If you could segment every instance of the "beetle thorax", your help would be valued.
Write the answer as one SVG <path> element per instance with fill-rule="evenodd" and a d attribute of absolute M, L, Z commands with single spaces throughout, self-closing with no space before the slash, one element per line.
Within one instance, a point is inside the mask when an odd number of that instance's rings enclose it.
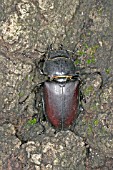
<path fill-rule="evenodd" d="M 56 76 L 63 77 L 68 75 L 73 76 L 75 75 L 75 68 L 74 64 L 70 58 L 60 57 L 56 58 L 47 60 L 46 61 L 43 68 L 44 74 L 48 75 L 50 77 L 54 77 Z"/>

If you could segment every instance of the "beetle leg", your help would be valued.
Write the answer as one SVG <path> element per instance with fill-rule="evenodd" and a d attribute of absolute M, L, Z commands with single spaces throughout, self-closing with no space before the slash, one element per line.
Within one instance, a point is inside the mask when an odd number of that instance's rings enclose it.
<path fill-rule="evenodd" d="M 86 99 L 84 94 L 80 91 L 80 101 L 84 101 L 84 103 L 86 103 Z"/>

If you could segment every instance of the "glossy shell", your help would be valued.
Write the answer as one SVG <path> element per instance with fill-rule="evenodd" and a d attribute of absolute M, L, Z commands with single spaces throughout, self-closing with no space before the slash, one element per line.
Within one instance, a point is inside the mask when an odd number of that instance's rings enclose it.
<path fill-rule="evenodd" d="M 50 123 L 56 128 L 61 129 L 61 130 L 66 128 L 70 126 L 74 121 L 76 118 L 78 113 L 79 97 L 79 81 L 77 80 L 70 80 L 72 81 L 64 82 L 60 83 L 55 81 L 49 81 L 45 82 L 43 88 L 43 92 L 44 106 L 45 114 Z"/>
<path fill-rule="evenodd" d="M 74 63 L 66 51 L 61 50 L 56 52 L 53 51 L 49 54 L 47 59 L 46 59 L 44 63 L 43 70 L 44 74 L 49 76 L 50 77 L 54 76 L 69 75 L 73 75 L 71 76 L 75 75 L 75 67 Z"/>

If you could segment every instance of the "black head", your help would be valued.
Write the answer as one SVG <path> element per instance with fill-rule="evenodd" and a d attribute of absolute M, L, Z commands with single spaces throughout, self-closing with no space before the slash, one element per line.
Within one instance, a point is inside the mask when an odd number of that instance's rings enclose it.
<path fill-rule="evenodd" d="M 50 76 L 51 78 L 57 76 L 74 76 L 75 74 L 75 67 L 74 63 L 71 58 L 68 52 L 68 51 L 60 49 L 61 50 L 52 50 L 48 51 L 48 53 L 45 61 L 43 67 L 43 72 L 46 76 L 47 74 L 49 78 Z"/>

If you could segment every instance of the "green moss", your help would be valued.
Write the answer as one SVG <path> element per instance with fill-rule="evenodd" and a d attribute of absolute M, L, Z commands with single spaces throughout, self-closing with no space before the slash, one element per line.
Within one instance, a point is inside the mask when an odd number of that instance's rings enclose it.
<path fill-rule="evenodd" d="M 76 59 L 74 63 L 76 65 L 80 64 L 81 62 L 81 60 L 77 59 Z"/>
<path fill-rule="evenodd" d="M 109 68 L 105 70 L 107 74 L 110 74 L 110 68 Z"/>
<path fill-rule="evenodd" d="M 88 64 L 89 65 L 96 62 L 95 54 L 97 50 L 99 47 L 99 45 L 97 44 L 94 45 L 89 47 L 87 43 L 85 43 L 82 45 L 82 49 L 78 50 L 77 53 L 78 57 L 82 57 L 81 56 L 85 57 L 84 59 L 87 65 Z M 78 64 L 81 64 L 81 60 L 79 59 L 78 58 L 75 62 L 76 66 Z M 86 58 L 86 61 L 85 59 Z"/>
<path fill-rule="evenodd" d="M 93 102 L 91 105 L 91 109 L 94 111 L 97 111 L 99 108 L 97 104 L 95 103 L 97 102 Z"/>
<path fill-rule="evenodd" d="M 97 50 L 99 47 L 99 45 L 95 45 L 91 47 L 91 52 L 94 54 Z"/>
<path fill-rule="evenodd" d="M 97 44 L 93 46 L 89 47 L 86 43 L 83 44 L 84 48 L 84 52 L 85 51 L 87 50 L 91 56 L 95 54 L 95 53 L 99 47 L 99 45 Z"/>
<path fill-rule="evenodd" d="M 90 94 L 94 89 L 92 85 L 88 87 L 87 87 L 84 92 L 84 94 L 88 96 L 89 94 L 90 96 Z"/>
<path fill-rule="evenodd" d="M 108 133 L 105 128 L 104 125 L 101 130 L 101 133 L 105 135 L 105 134 L 109 134 Z"/>
<path fill-rule="evenodd" d="M 33 77 L 32 75 L 26 75 L 26 80 L 31 81 L 32 81 Z"/>
<path fill-rule="evenodd" d="M 95 121 L 94 119 L 94 125 L 97 126 L 98 126 L 99 122 L 100 121 L 96 119 Z"/>
<path fill-rule="evenodd" d="M 24 96 L 24 92 L 20 92 L 19 94 L 19 98 L 20 97 Z"/>
<path fill-rule="evenodd" d="M 101 6 L 97 11 L 99 15 L 102 15 L 103 9 Z"/>
<path fill-rule="evenodd" d="M 86 54 L 86 52 L 81 50 L 79 51 L 77 51 L 77 55 L 80 56 L 82 56 Z"/>
<path fill-rule="evenodd" d="M 27 124 L 32 125 L 36 124 L 37 122 L 36 118 L 34 118 L 30 120 L 27 122 Z"/>
<path fill-rule="evenodd" d="M 94 57 L 90 59 L 87 59 L 86 62 L 88 64 L 95 63 L 95 58 Z"/>
<path fill-rule="evenodd" d="M 86 49 L 90 48 L 89 47 L 85 42 L 83 45 L 85 48 Z"/>
<path fill-rule="evenodd" d="M 93 132 L 93 129 L 90 123 L 88 126 L 88 127 L 87 131 L 89 135 Z"/>

